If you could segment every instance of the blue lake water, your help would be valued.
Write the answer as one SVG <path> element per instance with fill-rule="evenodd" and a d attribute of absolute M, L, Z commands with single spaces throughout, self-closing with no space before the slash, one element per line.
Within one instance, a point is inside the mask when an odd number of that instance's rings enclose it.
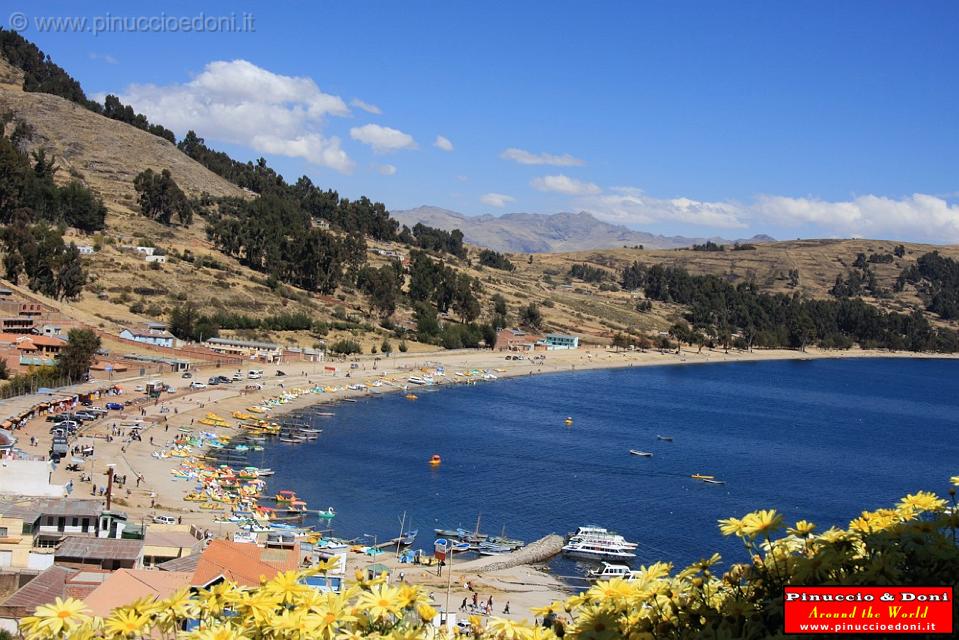
<path fill-rule="evenodd" d="M 863 509 L 887 505 L 909 492 L 924 489 L 945 493 L 949 476 L 959 472 L 959 362 L 946 360 L 852 359 L 648 367 L 548 375 L 430 391 L 417 389 L 417 402 L 395 393 L 334 407 L 335 417 L 313 419 L 324 431 L 317 442 L 298 445 L 273 444 L 249 462 L 276 469 L 268 490 L 292 488 L 314 508 L 336 507 L 335 535 L 351 538 L 373 533 L 381 540 L 396 536 L 403 510 L 421 532 L 415 547 L 430 548 L 433 527 L 473 529 L 479 513 L 482 531 L 533 540 L 551 532 L 563 534 L 587 523 L 608 527 L 639 543 L 635 566 L 662 559 L 684 565 L 718 549 L 728 562 L 744 560 L 740 543 L 720 535 L 716 519 L 774 506 L 790 520 L 810 519 L 822 528 L 846 523 Z M 559 558 L 552 565 L 561 576 L 581 573 L 583 568 Z M 713 474 L 727 484 L 707 485 L 688 478 L 691 473 Z M 433 452 L 442 455 L 443 464 L 434 470 L 426 463 Z M 652 459 L 630 456 L 631 448 L 654 452 Z M 657 434 L 673 436 L 673 442 L 658 441 Z M 563 426 L 566 415 L 574 418 L 573 427 Z"/>

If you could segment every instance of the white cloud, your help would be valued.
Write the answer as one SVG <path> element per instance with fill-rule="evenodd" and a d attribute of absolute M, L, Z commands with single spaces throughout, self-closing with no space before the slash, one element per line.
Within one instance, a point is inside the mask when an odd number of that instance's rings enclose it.
<path fill-rule="evenodd" d="M 811 197 L 799 198 L 761 194 L 748 204 L 731 201 L 702 201 L 684 197 L 670 198 L 656 198 L 634 187 L 615 187 L 604 193 L 575 198 L 574 205 L 605 220 L 630 225 L 640 225 L 665 222 L 680 223 L 718 229 L 740 229 L 749 227 L 759 233 L 770 227 L 803 228 L 804 234 L 823 237 L 853 237 L 911 239 L 940 243 L 959 242 L 959 204 L 935 195 L 917 194 L 897 199 L 884 196 L 866 195 L 843 201 L 829 201 Z"/>
<path fill-rule="evenodd" d="M 959 241 L 959 203 L 952 203 L 938 196 L 917 193 L 900 199 L 871 195 L 860 196 L 848 201 L 831 202 L 813 198 L 798 198 L 763 195 L 757 198 L 753 210 L 758 219 L 785 226 L 812 225 L 843 235 L 859 235 L 865 237 L 903 237 L 918 238 L 937 243 Z"/>
<path fill-rule="evenodd" d="M 601 192 L 600 187 L 594 183 L 582 181 L 563 175 L 549 175 L 535 178 L 530 183 L 531 186 L 538 190 L 548 192 L 556 192 L 571 195 L 578 195 L 597 194 Z"/>
<path fill-rule="evenodd" d="M 444 151 L 451 152 L 454 150 L 454 146 L 452 142 L 447 138 L 438 134 L 434 142 L 434 146 Z"/>
<path fill-rule="evenodd" d="M 598 218 L 622 224 L 648 224 L 658 222 L 676 222 L 718 228 L 742 228 L 747 226 L 743 219 L 743 210 L 733 203 L 700 201 L 683 197 L 668 199 L 662 199 L 651 197 L 639 189 L 630 187 L 614 187 L 610 193 L 579 199 L 577 203 L 579 207 L 593 214 Z"/>
<path fill-rule="evenodd" d="M 371 114 L 378 115 L 382 114 L 382 110 L 378 106 L 374 104 L 368 103 L 358 98 L 353 98 L 350 103 L 350 105 Z"/>
<path fill-rule="evenodd" d="M 180 135 L 191 129 L 196 130 L 201 137 L 250 147 L 258 151 L 304 158 L 315 164 L 326 166 L 345 173 L 352 170 L 354 164 L 342 149 L 338 137 L 326 137 L 322 131 L 327 116 L 348 116 L 349 110 L 341 97 L 322 92 L 311 78 L 279 75 L 244 60 L 210 62 L 192 81 L 181 84 L 164 85 L 130 85 L 120 97 L 122 101 Z"/>
<path fill-rule="evenodd" d="M 388 153 L 403 149 L 416 149 L 416 143 L 412 136 L 399 130 L 375 124 L 368 124 L 361 127 L 354 127 L 350 129 L 350 136 L 355 140 L 371 146 L 376 153 Z"/>
<path fill-rule="evenodd" d="M 580 166 L 586 163 L 584 160 L 575 157 L 569 154 L 556 155 L 548 153 L 534 153 L 518 148 L 508 148 L 501 153 L 501 158 L 511 160 L 521 164 L 530 165 L 573 166 Z"/>
<path fill-rule="evenodd" d="M 480 201 L 487 205 L 500 208 L 511 202 L 515 201 L 514 197 L 505 194 L 493 193 L 488 193 L 481 196 Z"/>
<path fill-rule="evenodd" d="M 100 61 L 113 65 L 118 64 L 118 60 L 113 56 L 109 54 L 104 54 L 93 52 L 89 53 L 89 57 L 91 60 Z"/>
<path fill-rule="evenodd" d="M 395 165 L 389 164 L 383 164 L 377 166 L 377 171 L 382 175 L 387 176 L 391 176 L 397 174 L 397 169 Z"/>
<path fill-rule="evenodd" d="M 338 137 L 325 138 L 319 134 L 307 134 L 293 138 L 286 138 L 263 134 L 255 136 L 251 139 L 251 146 L 261 152 L 294 157 L 299 157 L 315 164 L 329 167 L 345 173 L 351 171 L 354 163 L 340 147 L 340 141 Z"/>

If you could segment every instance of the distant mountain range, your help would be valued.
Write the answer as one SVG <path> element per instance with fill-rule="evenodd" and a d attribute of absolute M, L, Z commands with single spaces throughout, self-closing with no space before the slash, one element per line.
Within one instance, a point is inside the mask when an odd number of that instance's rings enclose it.
<path fill-rule="evenodd" d="M 496 216 L 488 215 L 470 216 L 437 207 L 421 206 L 414 209 L 391 212 L 391 216 L 411 228 L 417 223 L 447 230 L 460 229 L 468 243 L 500 251 L 519 253 L 553 253 L 641 245 L 647 248 L 667 249 L 685 247 L 711 240 L 718 243 L 731 244 L 735 241 L 719 238 L 698 238 L 656 235 L 601 221 L 587 212 L 546 214 L 513 213 Z M 776 241 L 771 236 L 758 235 L 740 242 L 764 243 Z"/>

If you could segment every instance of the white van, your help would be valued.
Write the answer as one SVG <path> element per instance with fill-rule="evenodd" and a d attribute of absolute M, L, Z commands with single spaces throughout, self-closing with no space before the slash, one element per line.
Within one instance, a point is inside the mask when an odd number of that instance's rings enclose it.
<path fill-rule="evenodd" d="M 256 369 L 248 371 L 248 379 L 254 380 L 262 378 L 263 374 L 262 370 L 254 370 Z"/>

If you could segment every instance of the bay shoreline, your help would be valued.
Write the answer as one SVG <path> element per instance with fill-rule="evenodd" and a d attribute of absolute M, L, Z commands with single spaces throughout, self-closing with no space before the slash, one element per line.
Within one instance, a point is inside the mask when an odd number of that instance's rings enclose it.
<path fill-rule="evenodd" d="M 102 465 L 116 463 L 118 475 L 143 476 L 142 486 L 134 488 L 132 480 L 117 495 L 116 505 L 128 513 L 132 522 L 148 521 L 156 514 L 172 515 L 186 524 L 211 531 L 216 537 L 231 537 L 236 525 L 213 522 L 216 514 L 195 508 L 195 503 L 184 502 L 182 497 L 192 489 L 193 483 L 175 479 L 171 473 L 182 459 L 154 457 L 153 453 L 166 447 L 182 428 L 231 436 L 243 431 L 236 427 L 224 428 L 196 424 L 210 411 L 233 421 L 230 415 L 285 392 L 323 386 L 341 387 L 386 376 L 397 386 L 383 386 L 367 391 L 342 390 L 331 393 L 302 393 L 295 399 L 272 409 L 268 419 L 275 420 L 304 409 L 337 405 L 340 401 L 404 391 L 403 381 L 425 368 L 443 366 L 446 374 L 444 382 L 427 388 L 432 391 L 455 385 L 455 371 L 490 370 L 498 377 L 490 382 L 525 376 L 644 366 L 739 363 L 769 361 L 868 358 L 957 359 L 950 355 L 876 351 L 762 350 L 748 352 L 712 350 L 672 352 L 620 352 L 582 349 L 568 352 L 548 351 L 544 362 L 505 360 L 507 352 L 467 351 L 405 354 L 376 361 L 369 357 L 356 360 L 357 369 L 350 369 L 352 362 L 284 363 L 277 365 L 248 364 L 266 371 L 263 390 L 246 393 L 228 385 L 172 394 L 145 408 L 142 441 L 106 440 L 113 423 L 134 419 L 134 415 L 112 416 L 91 425 L 80 441 L 96 444 L 96 457 L 85 470 L 94 472 L 94 483 Z M 499 598 L 512 598 L 512 608 L 522 617 L 529 607 L 541 606 L 570 592 L 568 585 L 540 568 L 524 566 L 468 576 L 470 580 Z M 433 571 L 396 565 L 412 581 L 446 591 L 445 576 L 440 582 Z M 79 474 L 65 471 L 65 465 L 60 465 L 54 475 L 54 482 L 73 480 L 77 498 L 89 498 L 89 484 L 77 482 Z M 45 452 L 46 425 L 41 417 L 26 427 L 25 434 L 40 437 L 36 453 Z M 209 375 L 229 373 L 225 368 L 205 368 L 193 373 L 196 381 Z M 350 569 L 361 568 L 367 556 L 352 554 Z M 175 374 L 166 375 L 166 382 L 179 385 L 187 381 Z M 207 455 L 208 450 L 193 449 L 195 455 Z M 458 588 L 457 601 L 466 593 Z M 282 377 L 275 376 L 278 369 L 287 373 Z M 422 387 L 409 385 L 411 393 Z M 323 370 L 336 365 L 336 372 Z"/>

